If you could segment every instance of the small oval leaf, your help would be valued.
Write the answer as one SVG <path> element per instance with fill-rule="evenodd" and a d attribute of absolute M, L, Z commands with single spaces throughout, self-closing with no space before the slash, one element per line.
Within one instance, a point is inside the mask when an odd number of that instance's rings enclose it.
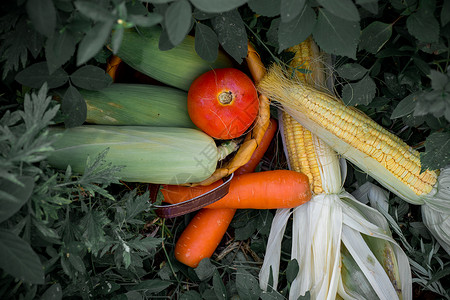
<path fill-rule="evenodd" d="M 216 34 L 210 27 L 201 23 L 197 23 L 195 30 L 195 49 L 198 55 L 207 61 L 213 62 L 216 60 L 218 53 L 219 42 Z"/>

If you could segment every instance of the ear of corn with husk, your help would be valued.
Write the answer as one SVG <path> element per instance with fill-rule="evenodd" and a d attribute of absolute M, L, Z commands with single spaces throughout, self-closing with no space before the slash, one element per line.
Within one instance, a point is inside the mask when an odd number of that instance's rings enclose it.
<path fill-rule="evenodd" d="M 197 128 L 191 120 L 187 111 L 187 92 L 172 87 L 140 84 L 114 83 L 108 87 L 98 91 L 86 90 L 81 89 L 80 92 L 85 100 L 87 107 L 87 115 L 86 122 L 93 124 L 108 125 L 139 125 L 165 127 L 180 127 Z"/>
<path fill-rule="evenodd" d="M 221 151 L 224 147 L 218 148 L 212 138 L 199 130 L 188 128 L 165 127 L 131 126 L 85 125 L 67 129 L 59 127 L 50 128 L 50 134 L 59 136 L 53 145 L 54 149 L 50 154 L 48 158 L 49 163 L 55 167 L 63 169 L 70 165 L 75 173 L 84 173 L 87 157 L 94 157 L 109 147 L 105 160 L 116 166 L 124 167 L 118 174 L 119 178 L 124 181 L 172 184 L 181 184 L 191 182 L 199 182 L 209 177 L 215 171 L 218 160 L 222 157 Z"/>
<path fill-rule="evenodd" d="M 149 28 L 140 28 L 137 30 L 131 29 L 124 32 L 123 40 L 117 56 L 121 58 L 125 63 L 134 69 L 163 83 L 183 90 L 188 91 L 191 84 L 197 77 L 206 72 L 215 68 L 225 68 L 234 66 L 231 60 L 223 51 L 219 50 L 217 59 L 213 62 L 209 62 L 202 59 L 195 51 L 195 38 L 192 36 L 188 36 L 177 46 L 169 50 L 161 51 L 159 48 L 159 42 L 161 30 L 157 25 Z"/>
<path fill-rule="evenodd" d="M 334 299 L 338 297 L 346 299 L 411 299 L 411 275 L 407 257 L 391 236 L 387 223 L 379 212 L 359 202 L 342 188 L 344 176 L 337 153 L 322 140 L 305 128 L 285 112 L 280 112 L 283 141 L 290 168 L 308 175 L 314 195 L 311 201 L 293 210 L 278 210 L 273 221 L 264 263 L 260 273 L 260 285 L 266 290 L 271 269 L 275 289 L 278 281 L 279 255 L 275 250 L 281 246 L 281 241 L 289 216 L 293 216 L 293 230 L 291 259 L 296 259 L 299 264 L 299 273 L 291 285 L 289 299 L 295 299 L 309 291 L 313 299 Z M 318 51 L 311 39 L 292 49 L 297 54 L 293 64 L 305 68 L 311 68 L 312 74 L 306 75 L 302 72 L 297 76 L 298 80 L 314 82 L 324 86 L 325 77 L 319 64 Z"/>
<path fill-rule="evenodd" d="M 385 129 L 356 108 L 348 107 L 339 99 L 327 92 L 320 91 L 310 85 L 292 77 L 289 72 L 284 72 L 280 66 L 274 65 L 258 86 L 259 90 L 273 101 L 277 101 L 287 113 L 318 137 L 327 143 L 330 147 L 364 171 L 393 193 L 412 204 L 421 205 L 424 218 L 424 222 L 431 232 L 444 248 L 450 254 L 450 237 L 447 230 L 450 226 L 450 172 L 445 167 L 442 171 L 421 170 L 419 153 L 396 136 Z"/>

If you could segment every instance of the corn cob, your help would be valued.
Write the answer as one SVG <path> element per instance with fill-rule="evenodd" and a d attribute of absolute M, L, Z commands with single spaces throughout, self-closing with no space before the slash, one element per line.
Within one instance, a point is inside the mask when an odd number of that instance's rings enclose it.
<path fill-rule="evenodd" d="M 363 113 L 354 108 L 345 106 L 343 102 L 329 94 L 318 90 L 306 84 L 287 78 L 280 67 L 274 66 L 260 83 L 258 88 L 268 97 L 279 102 L 285 110 L 310 131 L 325 141 L 334 149 L 350 161 L 362 169 L 400 197 L 414 204 L 423 204 L 424 200 L 421 196 L 436 192 L 435 186 L 437 179 L 437 172 L 428 170 L 421 173 L 421 169 L 419 153 L 411 148 L 407 144 L 375 122 Z"/>
<path fill-rule="evenodd" d="M 406 256 L 388 233 L 388 228 L 368 222 L 368 215 L 380 213 L 366 206 L 359 206 L 357 201 L 342 189 L 340 169 L 337 153 L 296 121 L 287 112 L 282 112 L 282 131 L 286 155 L 291 169 L 304 173 L 308 176 L 315 195 L 311 202 L 294 210 L 292 248 L 292 258 L 296 258 L 300 266 L 300 273 L 291 285 L 290 299 L 294 299 L 309 290 L 313 299 L 332 299 L 336 297 L 369 299 L 378 297 L 382 299 L 411 298 L 411 279 L 405 274 L 409 274 L 409 266 Z M 313 68 L 309 75 L 297 72 L 297 80 L 322 85 L 326 82 L 317 59 L 317 49 L 310 39 L 288 50 L 295 52 L 295 56 L 292 62 L 293 67 Z M 278 231 L 284 231 L 287 212 L 279 210 L 276 215 L 269 240 L 270 242 L 272 234 L 281 236 Z M 271 264 L 265 262 L 261 271 L 262 287 L 266 288 L 267 270 Z M 340 254 L 341 240 L 354 252 L 349 256 L 347 251 Z M 365 268 L 369 260 L 379 261 L 373 269 Z M 346 219 L 356 220 L 365 226 L 351 226 Z M 397 256 L 403 264 L 401 275 L 398 269 Z M 268 242 L 271 252 L 278 247 Z M 355 280 L 358 281 L 359 290 L 355 289 Z M 341 269 L 354 271 L 341 273 Z M 366 242 L 362 237 L 361 233 L 366 234 Z M 278 269 L 278 263 L 271 266 Z"/>
<path fill-rule="evenodd" d="M 215 68 L 224 68 L 233 66 L 233 62 L 223 51 L 219 51 L 216 61 L 210 62 L 204 60 L 195 52 L 195 40 L 193 36 L 188 36 L 178 45 L 172 49 L 163 51 L 159 49 L 159 43 L 161 30 L 157 25 L 150 28 L 139 28 L 139 31 L 133 30 L 125 30 L 123 40 L 117 56 L 121 58 L 125 63 L 134 69 L 142 73 L 168 85 L 187 91 L 195 78 L 208 71 Z"/>

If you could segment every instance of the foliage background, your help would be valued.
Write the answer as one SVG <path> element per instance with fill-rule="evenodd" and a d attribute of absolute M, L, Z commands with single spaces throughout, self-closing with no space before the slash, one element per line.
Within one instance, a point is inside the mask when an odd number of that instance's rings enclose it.
<path fill-rule="evenodd" d="M 334 57 L 338 93 L 347 104 L 356 106 L 421 152 L 422 168 L 438 169 L 449 164 L 450 78 L 449 72 L 450 0 L 343 0 L 339 1 L 311 0 L 111 0 L 89 1 L 53 0 L 19 0 L 1 2 L 0 31 L 1 90 L 0 191 L 2 206 L 0 214 L 0 297 L 23 299 L 99 298 L 116 299 L 170 298 L 191 299 L 225 299 L 237 295 L 244 299 L 283 299 L 296 272 L 294 264 L 288 260 L 290 232 L 286 233 L 279 293 L 272 291 L 263 294 L 258 287 L 257 277 L 273 215 L 272 211 L 240 211 L 214 257 L 204 260 L 196 270 L 180 265 L 173 257 L 174 242 L 192 215 L 165 221 L 157 218 L 148 202 L 148 186 L 121 182 L 114 175 L 118 168 L 104 163 L 104 152 L 91 159 L 84 176 L 73 174 L 69 168 L 63 172 L 50 168 L 45 161 L 52 142 L 45 132 L 48 125 L 63 122 L 67 128 L 80 125 L 85 121 L 86 105 L 78 89 L 101 89 L 111 84 L 111 78 L 104 72 L 107 59 L 120 48 L 124 30 L 136 26 L 163 26 L 160 49 L 166 50 L 176 46 L 188 34 L 195 34 L 197 53 L 206 60 L 213 61 L 220 46 L 240 64 L 245 56 L 247 40 L 253 41 L 265 64 L 286 62 L 292 57 L 284 50 L 311 35 L 319 46 Z M 440 248 L 424 226 L 418 209 L 391 195 L 390 204 L 391 225 L 396 238 L 404 247 L 411 260 L 417 298 L 449 298 L 449 256 Z M 284 168 L 280 141 L 276 139 L 259 169 Z M 372 178 L 351 167 L 346 183 L 348 191 Z"/>

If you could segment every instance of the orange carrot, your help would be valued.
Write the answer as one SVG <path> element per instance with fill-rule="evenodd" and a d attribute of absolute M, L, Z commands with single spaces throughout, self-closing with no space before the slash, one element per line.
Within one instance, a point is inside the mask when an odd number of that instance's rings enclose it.
<path fill-rule="evenodd" d="M 178 239 L 175 246 L 175 258 L 182 263 L 193 268 L 197 267 L 200 262 L 204 258 L 211 257 L 222 239 L 230 224 L 237 209 L 229 209 L 225 208 L 221 209 L 214 209 L 202 208 L 193 218 Z"/>
<path fill-rule="evenodd" d="M 228 194 L 221 199 L 205 207 L 208 208 L 225 208 L 248 209 L 266 209 L 289 208 L 298 206 L 310 200 L 311 196 L 311 192 L 309 186 L 308 177 L 304 174 L 299 172 L 288 170 L 273 170 L 269 171 L 244 174 L 235 176 L 231 181 Z M 162 193 L 166 202 L 172 204 L 179 203 L 183 197 L 173 197 L 173 194 L 162 188 Z M 210 189 L 210 185 L 206 187 L 200 187 L 195 191 L 201 194 Z"/>
<path fill-rule="evenodd" d="M 235 214 L 236 209 L 214 209 L 202 208 L 195 216 L 186 227 L 176 243 L 175 248 L 175 255 L 176 259 L 184 264 L 194 268 L 198 266 L 199 262 L 206 257 L 211 257 L 222 239 L 230 224 Z M 252 155 L 250 159 L 246 164 L 235 171 L 235 175 L 253 172 L 268 148 L 277 130 L 277 121 L 271 118 L 271 122 L 260 143 Z"/>

